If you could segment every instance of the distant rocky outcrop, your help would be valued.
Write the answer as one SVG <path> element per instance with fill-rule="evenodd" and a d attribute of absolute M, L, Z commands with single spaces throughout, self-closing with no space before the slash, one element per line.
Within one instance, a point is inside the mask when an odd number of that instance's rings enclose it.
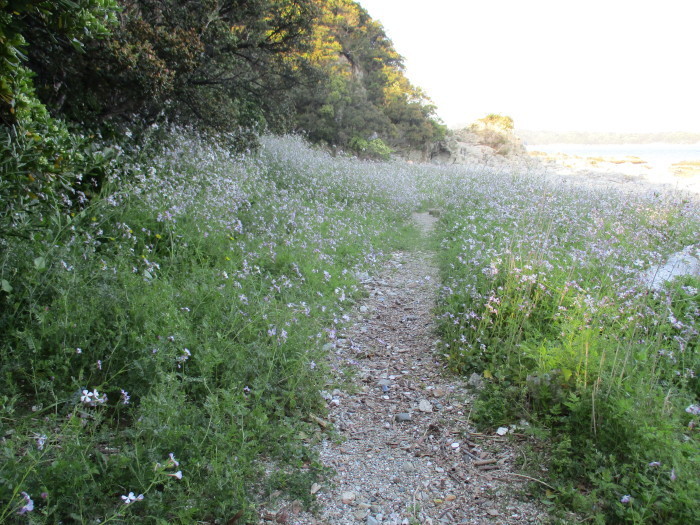
<path fill-rule="evenodd" d="M 513 123 L 511 117 L 496 115 L 490 115 L 478 120 L 466 128 L 449 131 L 445 139 L 429 145 L 425 151 L 412 151 L 408 156 L 409 160 L 421 162 L 432 162 L 444 164 L 468 164 L 478 162 L 492 162 L 505 161 L 528 158 L 528 154 L 521 140 L 515 135 Z"/>

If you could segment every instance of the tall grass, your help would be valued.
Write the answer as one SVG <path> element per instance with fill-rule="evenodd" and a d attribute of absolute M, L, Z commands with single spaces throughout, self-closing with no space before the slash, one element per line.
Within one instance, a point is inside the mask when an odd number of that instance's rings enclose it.
<path fill-rule="evenodd" d="M 5 238 L 0 266 L 3 289 L 0 295 L 0 522 L 30 520 L 34 523 L 80 522 L 183 523 L 254 519 L 259 501 L 276 489 L 308 502 L 309 486 L 323 471 L 306 446 L 315 428 L 306 421 L 325 410 L 320 394 L 328 374 L 321 347 L 332 339 L 345 309 L 358 295 L 356 272 L 370 268 L 399 234 L 417 195 L 410 180 L 397 189 L 370 163 L 358 163 L 310 149 L 297 139 L 264 138 L 261 153 L 237 158 L 221 147 L 180 130 L 115 174 L 100 198 L 75 215 L 45 216 L 45 228 Z M 271 475 L 270 470 L 294 473 L 290 476 Z"/>
<path fill-rule="evenodd" d="M 700 279 L 688 277 L 655 292 L 640 278 L 643 271 L 663 262 L 671 253 L 699 242 L 700 210 L 699 202 L 687 196 L 557 184 L 543 177 L 454 171 L 444 176 L 451 193 L 445 193 L 440 235 L 440 263 L 445 286 L 440 303 L 441 332 L 446 359 L 456 371 L 481 374 L 488 380 L 475 408 L 473 419 L 489 428 L 527 421 L 533 429 L 546 429 L 552 448 L 541 460 L 558 490 L 558 500 L 596 521 L 615 523 L 688 523 L 700 521 L 698 477 L 700 460 L 696 425 L 700 367 L 698 327 L 700 316 Z"/>
<path fill-rule="evenodd" d="M 325 472 L 308 445 L 317 430 L 310 422 L 325 409 L 320 393 L 329 375 L 323 349 L 344 321 L 344 312 L 358 297 L 357 275 L 380 261 L 387 250 L 412 245 L 407 221 L 413 209 L 443 208 L 435 243 L 443 276 L 438 312 L 444 357 L 457 373 L 480 373 L 486 382 L 471 417 L 485 428 L 528 422 L 527 432 L 547 446 L 533 445 L 535 472 L 558 490 L 543 494 L 592 521 L 604 523 L 689 523 L 698 521 L 698 433 L 700 281 L 690 277 L 651 291 L 638 276 L 683 247 L 699 243 L 700 204 L 684 195 L 564 185 L 534 173 L 522 174 L 498 169 L 362 162 L 312 149 L 296 138 L 263 137 L 261 152 L 237 157 L 220 145 L 176 129 L 118 169 L 88 206 L 73 214 L 43 212 L 40 222 L 17 222 L 17 229 L 0 240 L 0 522 L 207 523 L 254 520 L 259 502 L 274 492 L 309 502 L 309 486 Z"/>

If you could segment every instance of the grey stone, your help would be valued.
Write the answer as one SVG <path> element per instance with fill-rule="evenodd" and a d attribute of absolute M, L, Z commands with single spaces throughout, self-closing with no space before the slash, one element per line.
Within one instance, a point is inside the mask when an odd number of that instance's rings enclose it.
<path fill-rule="evenodd" d="M 419 402 L 419 410 L 422 412 L 429 413 L 433 411 L 433 408 L 431 403 L 427 400 L 424 399 Z"/>
<path fill-rule="evenodd" d="M 359 281 L 364 282 L 369 281 L 371 278 L 368 272 L 362 271 L 357 271 L 356 273 L 355 271 L 355 276 Z"/>
<path fill-rule="evenodd" d="M 692 246 L 687 246 L 683 250 L 673 254 L 664 265 L 653 267 L 640 275 L 641 279 L 646 286 L 654 290 L 661 290 L 666 283 L 673 280 L 677 277 L 686 276 L 700 276 L 700 248 Z"/>
<path fill-rule="evenodd" d="M 468 385 L 477 390 L 480 390 L 484 388 L 484 384 L 483 379 L 480 374 L 476 373 L 472 373 L 468 381 Z"/>
<path fill-rule="evenodd" d="M 412 421 L 412 417 L 410 413 L 400 413 L 395 416 L 395 420 L 398 422 L 408 422 Z"/>
<path fill-rule="evenodd" d="M 354 492 L 351 492 L 347 491 L 349 492 L 344 492 L 341 497 L 342 502 L 345 504 L 352 504 L 355 500 L 356 496 Z"/>
<path fill-rule="evenodd" d="M 409 461 L 405 461 L 402 465 L 402 470 L 406 473 L 410 474 L 416 471 L 416 467 L 413 463 Z"/>
<path fill-rule="evenodd" d="M 355 518 L 359 520 L 363 520 L 368 514 L 369 511 L 366 509 L 362 509 L 355 511 L 353 514 Z"/>
<path fill-rule="evenodd" d="M 367 517 L 366 525 L 379 525 L 379 521 L 370 515 L 370 516 Z"/>

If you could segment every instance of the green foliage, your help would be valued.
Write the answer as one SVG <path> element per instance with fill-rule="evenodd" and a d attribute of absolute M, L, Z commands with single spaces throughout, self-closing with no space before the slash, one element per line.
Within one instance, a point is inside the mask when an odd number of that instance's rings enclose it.
<path fill-rule="evenodd" d="M 700 487 L 695 476 L 684 474 L 697 471 L 700 458 L 697 436 L 698 375 L 700 366 L 697 320 L 700 309 L 699 279 L 688 276 L 668 284 L 663 291 L 649 292 L 638 276 L 656 250 L 673 251 L 668 239 L 676 239 L 675 249 L 694 243 L 692 232 L 698 229 L 697 211 L 686 200 L 664 200 L 578 189 L 571 195 L 552 186 L 522 179 L 505 194 L 488 195 L 475 184 L 455 198 L 441 217 L 440 263 L 447 290 L 440 302 L 440 329 L 450 367 L 465 374 L 480 373 L 486 384 L 474 406 L 472 419 L 488 429 L 524 421 L 547 432 L 549 484 L 556 486 L 558 502 L 587 517 L 609 523 L 686 523 L 700 520 L 696 506 L 688 503 L 700 497 Z"/>
<path fill-rule="evenodd" d="M 62 39 L 73 49 L 83 49 L 83 40 L 105 36 L 113 21 L 116 3 L 110 0 L 81 0 L 77 2 L 62 0 L 56 2 L 37 1 L 19 2 L 5 2 L 0 5 L 0 57 L 0 169 L 0 198 L 4 205 L 0 215 L 0 238 L 31 235 L 38 223 L 45 223 L 40 235 L 54 235 L 62 224 L 54 224 L 54 231 L 46 227 L 47 216 L 62 212 L 67 213 L 82 206 L 104 179 L 116 152 L 93 145 L 80 135 L 72 134 L 62 122 L 52 118 L 35 93 L 34 75 L 26 65 L 32 61 L 32 44 L 47 45 Z"/>
<path fill-rule="evenodd" d="M 354 137 L 379 136 L 384 143 L 396 150 L 420 149 L 444 135 L 444 127 L 436 122 L 435 109 L 422 91 L 412 86 L 404 76 L 402 61 L 382 28 L 358 3 L 348 0 L 255 0 L 244 5 L 232 0 L 216 3 L 167 0 L 130 0 L 123 2 L 117 26 L 108 2 L 102 8 L 110 14 L 102 25 L 86 18 L 86 35 L 103 37 L 79 45 L 73 38 L 79 17 L 75 17 L 63 35 L 47 30 L 49 20 L 36 15 L 23 18 L 22 33 L 28 39 L 7 50 L 25 48 L 37 95 L 53 114 L 101 132 L 102 136 L 120 140 L 127 130 L 138 135 L 152 123 L 166 121 L 238 135 L 234 143 L 241 151 L 255 146 L 255 134 L 265 129 L 277 132 L 292 130 L 303 131 L 311 140 L 346 148 Z M 84 1 L 86 11 L 97 5 L 96 0 Z"/>
<path fill-rule="evenodd" d="M 358 137 L 354 137 L 350 140 L 349 145 L 350 149 L 357 153 L 358 155 L 385 160 L 389 160 L 392 150 L 379 138 L 375 138 L 371 140 L 366 140 Z"/>
<path fill-rule="evenodd" d="M 488 115 L 482 119 L 480 121 L 488 125 L 505 130 L 514 130 L 514 122 L 511 117 L 493 113 Z"/>
<path fill-rule="evenodd" d="M 137 131 L 152 122 L 166 120 L 200 128 L 231 132 L 267 127 L 274 130 L 285 129 L 288 111 L 287 92 L 291 85 L 300 81 L 302 70 L 299 56 L 304 47 L 304 39 L 314 18 L 314 6 L 312 0 L 257 0 L 243 3 L 231 0 L 220 2 L 184 2 L 172 0 L 127 0 L 120 18 L 120 24 L 108 39 L 93 42 L 83 54 L 70 53 L 66 41 L 33 49 L 33 68 L 42 87 L 40 93 L 53 109 L 73 120 L 119 133 L 126 127 Z M 253 145 L 253 136 L 249 133 L 245 139 Z"/>
<path fill-rule="evenodd" d="M 25 40 L 30 27 L 40 28 L 44 35 L 43 44 L 63 38 L 74 48 L 83 49 L 83 40 L 106 35 L 109 27 L 114 20 L 114 12 L 117 5 L 114 0 L 29 0 L 27 1 L 5 1 L 0 4 L 0 44 L 0 110 L 0 122 L 8 126 L 22 119 L 19 113 L 36 104 L 32 90 L 28 72 L 22 64 L 27 61 L 27 47 L 35 42 Z"/>
<path fill-rule="evenodd" d="M 318 430 L 306 422 L 310 414 L 324 415 L 321 395 L 328 373 L 321 347 L 332 338 L 342 312 L 360 292 L 355 275 L 373 261 L 380 245 L 385 245 L 406 214 L 370 177 L 358 177 L 355 165 L 309 149 L 297 141 L 265 139 L 263 153 L 244 159 L 213 141 L 170 129 L 154 154 L 142 153 L 138 164 L 120 166 L 86 207 L 72 215 L 61 208 L 47 208 L 29 236 L 4 238 L 0 275 L 0 522 L 16 520 L 28 497 L 33 501 L 32 522 L 190 523 L 200 521 L 254 520 L 258 503 L 275 489 L 310 503 L 310 485 L 326 474 L 307 446 Z M 124 505 L 131 492 L 136 500 Z"/>
<path fill-rule="evenodd" d="M 318 0 L 321 15 L 314 25 L 306 58 L 317 73 L 309 82 L 302 83 L 295 90 L 296 117 L 297 127 L 305 131 L 312 140 L 363 151 L 350 143 L 358 137 L 377 135 L 393 149 L 421 149 L 425 144 L 440 139 L 445 130 L 436 120 L 434 108 L 423 92 L 410 84 L 404 75 L 402 59 L 395 50 L 380 23 L 372 19 L 358 3 L 350 0 Z"/>

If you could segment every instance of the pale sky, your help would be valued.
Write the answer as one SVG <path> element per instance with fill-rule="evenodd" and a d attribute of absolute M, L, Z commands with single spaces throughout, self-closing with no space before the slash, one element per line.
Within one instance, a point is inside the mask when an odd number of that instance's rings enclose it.
<path fill-rule="evenodd" d="M 628 132 L 679 131 L 700 132 L 700 0 L 358 0 L 372 17 L 380 21 L 405 61 L 407 75 L 413 84 L 423 88 L 437 106 L 439 116 L 451 127 L 462 126 L 490 113 L 510 115 L 518 129 L 565 131 L 605 131 Z"/>

